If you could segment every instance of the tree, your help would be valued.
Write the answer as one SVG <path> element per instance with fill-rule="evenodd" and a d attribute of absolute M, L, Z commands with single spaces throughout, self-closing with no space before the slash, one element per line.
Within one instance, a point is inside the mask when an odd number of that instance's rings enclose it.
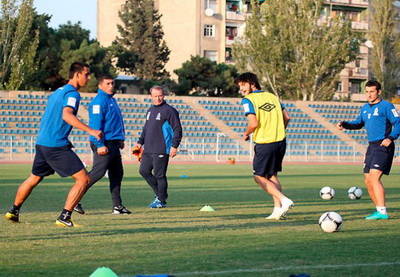
<path fill-rule="evenodd" d="M 230 65 L 218 64 L 216 62 L 204 57 L 196 56 L 191 56 L 190 60 L 183 63 L 181 68 L 174 70 L 174 72 L 178 77 L 179 85 L 177 89 L 177 94 L 186 95 L 190 93 L 199 95 L 206 94 L 209 96 L 228 96 L 237 95 L 237 89 L 234 84 L 234 78 L 238 75 L 235 67 Z"/>
<path fill-rule="evenodd" d="M 65 80 L 69 80 L 69 67 L 73 62 L 78 61 L 88 63 L 91 67 L 91 79 L 85 88 L 85 91 L 90 92 L 97 92 L 97 83 L 96 76 L 102 74 L 106 74 L 115 75 L 115 70 L 112 66 L 111 60 L 112 56 L 111 52 L 107 49 L 101 47 L 98 42 L 94 42 L 90 43 L 84 39 L 78 49 L 73 49 L 75 41 L 73 40 L 61 40 L 61 61 L 62 59 L 61 69 L 59 73 Z"/>
<path fill-rule="evenodd" d="M 38 68 L 30 81 L 30 87 L 43 90 L 54 90 L 66 83 L 69 79 L 68 72 L 70 64 L 76 61 L 83 61 L 91 64 L 91 71 L 94 73 L 90 82 L 85 88 L 85 91 L 96 91 L 97 86 L 95 76 L 101 73 L 115 75 L 115 70 L 111 62 L 112 54 L 110 50 L 99 46 L 98 42 L 90 39 L 90 31 L 82 28 L 80 21 L 74 24 L 69 21 L 65 24 L 60 25 L 56 30 L 47 26 L 52 16 L 45 14 L 39 14 L 35 13 L 33 25 L 40 29 L 39 44 L 35 58 L 38 64 Z"/>
<path fill-rule="evenodd" d="M 341 71 L 347 63 L 355 60 L 359 51 L 359 34 L 352 30 L 350 21 L 342 17 L 330 18 L 321 16 L 324 0 L 291 0 L 269 1 L 261 5 L 258 1 L 252 0 L 252 14 L 246 21 L 246 27 L 241 41 L 233 46 L 233 54 L 236 64 L 241 71 L 251 70 L 258 75 L 264 88 L 287 98 L 317 100 L 330 99 L 334 91 L 334 85 Z"/>
<path fill-rule="evenodd" d="M 383 91 L 388 97 L 395 92 L 396 86 L 400 84 L 399 79 L 398 81 L 400 70 L 400 35 L 396 27 L 400 22 L 392 0 L 372 0 L 370 6 L 370 27 L 368 36 L 373 45 L 371 59 L 371 71 L 376 79 L 381 82 Z"/>
<path fill-rule="evenodd" d="M 163 38 L 164 35 L 160 21 L 161 17 L 154 8 L 154 0 L 127 0 L 119 14 L 122 24 L 117 26 L 120 35 L 114 43 L 114 49 L 116 49 L 116 56 L 118 60 L 117 64 L 125 73 L 133 74 L 142 79 L 152 79 L 157 80 L 168 77 L 169 75 L 165 68 L 170 52 Z"/>
<path fill-rule="evenodd" d="M 19 89 L 24 82 L 32 75 L 36 68 L 36 64 L 34 59 L 38 43 L 39 29 L 31 30 L 34 12 L 33 7 L 33 0 L 23 0 L 19 1 L 15 0 L 2 0 L 1 5 L 0 30 L 0 87 L 8 89 Z M 17 2 L 21 2 L 19 6 Z"/>

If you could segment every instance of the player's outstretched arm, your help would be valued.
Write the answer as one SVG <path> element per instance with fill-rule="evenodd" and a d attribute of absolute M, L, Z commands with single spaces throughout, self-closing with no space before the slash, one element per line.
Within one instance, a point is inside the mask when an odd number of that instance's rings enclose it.
<path fill-rule="evenodd" d="M 103 137 L 103 133 L 99 130 L 95 130 L 91 128 L 87 125 L 82 122 L 75 116 L 73 108 L 69 107 L 64 107 L 62 115 L 64 121 L 65 121 L 72 126 L 88 133 L 93 136 L 99 140 Z"/>

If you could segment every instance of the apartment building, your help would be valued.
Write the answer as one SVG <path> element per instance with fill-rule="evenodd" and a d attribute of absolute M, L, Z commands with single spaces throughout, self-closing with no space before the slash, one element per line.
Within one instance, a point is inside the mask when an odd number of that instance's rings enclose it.
<path fill-rule="evenodd" d="M 243 32 L 246 17 L 252 13 L 251 0 L 155 0 L 155 7 L 162 16 L 161 20 L 167 44 L 171 51 L 170 59 L 165 68 L 172 74 L 173 70 L 181 67 L 182 63 L 190 59 L 190 56 L 201 55 L 217 62 L 235 63 L 231 54 L 232 46 Z M 346 97 L 350 94 L 357 100 L 362 89 L 362 82 L 368 79 L 369 49 L 364 43 L 360 48 L 360 54 L 357 60 L 347 65 L 340 75 L 340 79 L 337 84 L 335 98 Z M 97 0 L 97 38 L 101 45 L 109 46 L 118 34 L 116 25 L 120 23 L 118 12 L 126 0 Z M 340 15 L 344 15 L 352 20 L 353 28 L 362 31 L 368 31 L 368 19 L 365 12 L 369 5 L 368 0 L 328 0 L 322 12 L 322 17 L 334 17 Z M 262 3 L 266 0 L 258 0 Z"/>

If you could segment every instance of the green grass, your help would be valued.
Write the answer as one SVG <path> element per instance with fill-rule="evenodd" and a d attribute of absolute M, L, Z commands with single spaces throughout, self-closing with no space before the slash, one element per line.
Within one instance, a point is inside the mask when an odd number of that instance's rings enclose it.
<path fill-rule="evenodd" d="M 127 216 L 111 215 L 111 202 L 108 190 L 107 179 L 103 179 L 90 190 L 83 201 L 84 208 L 89 212 L 85 215 L 74 214 L 75 221 L 84 226 L 80 228 L 56 228 L 54 222 L 62 208 L 73 179 L 62 179 L 57 176 L 48 177 L 33 192 L 22 208 L 20 225 L 0 220 L 0 276 L 88 276 L 99 267 L 110 267 L 119 277 L 146 274 L 168 273 L 177 276 L 286 276 L 292 274 L 307 273 L 313 276 L 398 276 L 400 269 L 400 242 L 399 235 L 400 191 L 399 184 L 400 168 L 394 165 L 391 175 L 382 177 L 386 187 L 388 206 L 392 219 L 385 221 L 365 221 L 364 216 L 373 212 L 374 206 L 366 194 L 360 165 L 286 165 L 280 177 L 285 193 L 294 200 L 296 205 L 286 221 L 268 221 L 264 219 L 272 210 L 272 199 L 253 182 L 250 165 L 185 165 L 171 164 L 169 170 L 169 209 L 151 210 L 146 207 L 152 198 L 152 192 L 139 176 L 137 165 L 126 165 L 122 194 L 124 203 L 134 214 Z M 4 212 L 11 206 L 19 184 L 29 173 L 31 165 L 0 165 L 0 208 Z M 334 233 L 324 233 L 318 226 L 318 217 L 325 211 L 336 211 L 342 215 L 344 222 L 342 231 Z M 347 188 L 357 185 L 363 188 L 363 199 L 352 201 L 347 198 Z M 318 193 L 322 186 L 332 186 L 336 191 L 336 197 L 329 201 L 320 199 Z M 204 205 L 211 205 L 216 212 L 199 212 Z"/>

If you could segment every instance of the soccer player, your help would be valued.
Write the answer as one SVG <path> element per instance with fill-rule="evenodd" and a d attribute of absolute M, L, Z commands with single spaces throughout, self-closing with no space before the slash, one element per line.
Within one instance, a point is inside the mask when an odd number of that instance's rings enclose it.
<path fill-rule="evenodd" d="M 72 176 L 75 180 L 75 182 L 68 194 L 64 208 L 56 221 L 56 226 L 65 227 L 78 227 L 70 218 L 74 208 L 83 195 L 90 181 L 89 175 L 80 159 L 71 149 L 73 147 L 68 138 L 72 128 L 75 127 L 88 133 L 97 139 L 101 139 L 103 134 L 100 130 L 94 130 L 79 120 L 76 116 L 79 107 L 80 99 L 79 89 L 85 86 L 90 79 L 90 66 L 84 63 L 76 62 L 70 66 L 69 73 L 69 83 L 58 89 L 49 96 L 48 102 L 41 123 L 36 145 L 36 152 L 30 176 L 20 185 L 15 198 L 13 207 L 5 214 L 5 218 L 13 222 L 18 223 L 21 206 L 29 196 L 34 188 L 42 181 L 44 177 L 54 174 L 55 171 L 62 177 Z"/>
<path fill-rule="evenodd" d="M 370 220 L 389 219 L 386 206 L 385 197 L 385 190 L 381 180 L 382 174 L 389 175 L 394 155 L 395 149 L 394 141 L 400 136 L 400 118 L 393 104 L 384 100 L 380 97 L 381 93 L 381 85 L 379 82 L 370 80 L 365 84 L 365 91 L 368 102 L 362 107 L 359 115 L 355 121 L 342 121 L 337 123 L 338 130 L 349 129 L 357 129 L 366 128 L 369 143 L 365 157 L 364 164 L 364 179 L 369 194 L 376 207 L 376 211 L 364 219 Z"/>
<path fill-rule="evenodd" d="M 248 141 L 253 133 L 254 148 L 253 171 L 255 182 L 265 191 L 273 197 L 274 207 L 272 214 L 265 219 L 281 220 L 288 211 L 294 205 L 293 201 L 285 196 L 282 192 L 282 187 L 278 179 L 278 174 L 282 169 L 282 163 L 286 149 L 286 135 L 285 130 L 289 122 L 290 118 L 287 112 L 274 94 L 261 90 L 257 75 L 249 72 L 242 74 L 235 79 L 235 83 L 240 87 L 240 93 L 244 96 L 242 103 L 248 122 L 247 128 L 244 134 L 244 140 Z"/>
<path fill-rule="evenodd" d="M 164 89 L 159 86 L 155 86 L 150 89 L 150 94 L 154 105 L 148 109 L 145 123 L 140 137 L 134 148 L 139 149 L 144 145 L 139 172 L 153 190 L 155 195 L 154 200 L 147 206 L 150 208 L 163 208 L 167 207 L 167 201 L 168 195 L 167 191 L 168 185 L 166 174 L 169 160 L 177 155 L 179 145 L 182 138 L 182 128 L 178 112 L 164 101 Z"/>
<path fill-rule="evenodd" d="M 113 204 L 112 214 L 130 214 L 131 212 L 122 205 L 122 200 L 120 194 L 122 178 L 124 174 L 120 149 L 124 149 L 125 133 L 123 118 L 119 107 L 114 97 L 114 81 L 112 75 L 102 75 L 98 77 L 98 93 L 91 102 L 89 106 L 89 125 L 91 128 L 101 130 L 105 136 L 99 141 L 91 135 L 89 139 L 93 153 L 93 167 L 89 174 L 91 179 L 88 189 L 104 176 L 108 169 L 109 182 L 109 186 Z M 85 213 L 80 202 L 74 210 L 81 214 Z"/>

